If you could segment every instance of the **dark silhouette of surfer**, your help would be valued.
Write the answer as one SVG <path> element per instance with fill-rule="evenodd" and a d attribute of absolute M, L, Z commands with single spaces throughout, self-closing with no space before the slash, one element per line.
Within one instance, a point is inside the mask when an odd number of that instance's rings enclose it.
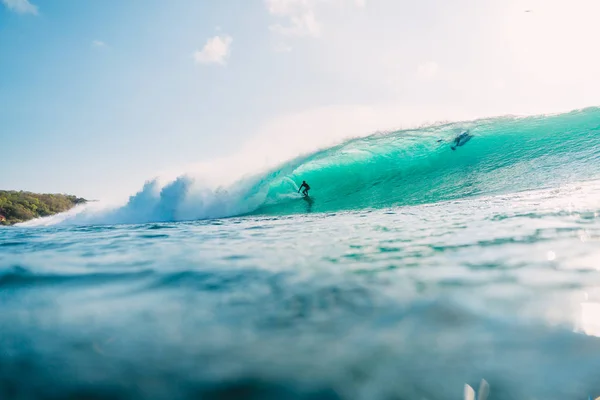
<path fill-rule="evenodd" d="M 310 190 L 310 186 L 305 182 L 307 181 L 303 181 L 302 184 L 298 190 L 298 194 L 299 193 L 302 189 L 302 192 L 302 193 L 305 197 L 308 196 L 308 191 Z"/>
<path fill-rule="evenodd" d="M 470 135 L 468 131 L 464 131 L 454 139 L 454 145 L 450 147 L 452 150 L 456 150 L 456 148 L 462 146 L 468 142 L 472 137 L 472 135 Z"/>
<path fill-rule="evenodd" d="M 456 150 L 456 148 L 465 145 L 473 136 L 468 132 L 470 131 L 464 131 L 455 137 L 453 141 L 453 145 L 451 147 L 452 150 Z M 440 139 L 436 141 L 439 142 L 437 143 L 444 142 L 444 139 Z"/>

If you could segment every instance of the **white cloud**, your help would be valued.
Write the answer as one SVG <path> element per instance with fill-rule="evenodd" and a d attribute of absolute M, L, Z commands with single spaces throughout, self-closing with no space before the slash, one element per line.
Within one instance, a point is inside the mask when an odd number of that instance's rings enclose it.
<path fill-rule="evenodd" d="M 27 14 L 27 13 L 37 15 L 38 11 L 37 6 L 33 5 L 27 0 L 2 0 L 2 3 L 9 9 L 18 13 Z"/>
<path fill-rule="evenodd" d="M 104 42 L 99 40 L 96 40 L 92 41 L 92 46 L 95 47 L 107 47 L 107 44 Z"/>
<path fill-rule="evenodd" d="M 321 33 L 321 29 L 319 24 L 316 20 L 312 10 L 301 15 L 290 17 L 290 24 L 286 26 L 279 24 L 270 25 L 269 29 L 277 33 L 288 36 L 307 36 L 318 37 Z"/>
<path fill-rule="evenodd" d="M 273 16 L 285 20 L 285 24 L 279 23 L 273 24 L 268 28 L 273 32 L 287 36 L 293 36 L 300 37 L 304 36 L 319 37 L 322 31 L 320 22 L 317 19 L 315 10 L 320 4 L 335 3 L 339 6 L 350 3 L 348 0 L 264 0 L 268 11 Z M 366 0 L 351 0 L 355 5 L 362 8 L 366 5 Z"/>
<path fill-rule="evenodd" d="M 225 65 L 230 55 L 230 47 L 233 40 L 230 36 L 225 35 L 223 36 L 218 36 L 208 39 L 202 50 L 194 52 L 194 59 L 196 63 L 201 64 L 212 64 L 210 63 Z"/>
<path fill-rule="evenodd" d="M 431 80 L 436 77 L 439 71 L 439 65 L 434 62 L 430 61 L 422 64 L 418 66 L 417 71 L 417 75 L 420 79 L 425 80 Z"/>
<path fill-rule="evenodd" d="M 274 32 L 288 36 L 307 36 L 318 37 L 320 34 L 320 26 L 316 19 L 314 12 L 314 2 L 307 0 L 266 0 L 267 9 L 271 15 L 278 17 L 283 18 L 288 20 L 286 25 L 278 24 L 271 25 L 269 29 Z"/>

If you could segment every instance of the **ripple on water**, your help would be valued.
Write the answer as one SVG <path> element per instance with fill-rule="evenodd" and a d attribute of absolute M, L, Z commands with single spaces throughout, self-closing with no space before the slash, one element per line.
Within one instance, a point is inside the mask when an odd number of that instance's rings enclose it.
<path fill-rule="evenodd" d="M 584 186 L 578 203 L 567 189 L 552 195 L 534 192 L 367 212 L 155 224 L 118 226 L 109 229 L 71 228 L 8 229 L 0 231 L 0 398 L 11 398 L 6 387 L 26 400 L 41 398 L 67 398 L 184 400 L 198 398 L 262 398 L 379 400 L 400 399 L 460 399 L 466 382 L 475 388 L 483 377 L 490 384 L 490 400 L 529 399 L 580 399 L 599 395 L 600 345 L 596 304 L 600 303 L 599 245 L 600 219 L 587 212 L 598 207 Z M 566 203 L 573 203 L 571 213 L 557 212 L 567 209 Z"/>

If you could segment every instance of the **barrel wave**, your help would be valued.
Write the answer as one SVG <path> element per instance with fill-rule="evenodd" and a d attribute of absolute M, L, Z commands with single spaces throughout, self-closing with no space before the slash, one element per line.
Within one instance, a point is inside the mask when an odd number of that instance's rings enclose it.
<path fill-rule="evenodd" d="M 378 208 L 439 202 L 472 196 L 503 193 L 554 186 L 573 181 L 594 179 L 600 175 L 600 108 L 589 108 L 563 114 L 527 117 L 505 117 L 431 126 L 418 129 L 397 131 L 348 140 L 338 145 L 295 158 L 265 172 L 243 177 L 227 187 L 209 187 L 199 179 L 184 175 L 165 185 L 150 181 L 122 207 L 103 212 L 83 212 L 60 221 L 76 223 L 134 223 L 176 221 L 251 215 L 278 215 L 311 212 L 330 212 Z M 473 138 L 467 144 L 452 151 L 451 141 L 463 131 L 469 131 Z M 297 193 L 298 186 L 304 179 L 311 185 L 310 198 L 306 199 Z"/>
<path fill-rule="evenodd" d="M 302 212 L 309 208 L 313 211 L 330 211 L 375 208 L 436 202 L 472 196 L 524 190 L 557 185 L 575 180 L 583 180 L 595 178 L 600 171 L 598 163 L 600 155 L 600 109 L 587 109 L 566 114 L 551 116 L 520 118 L 509 117 L 445 125 L 373 136 L 349 141 L 338 146 L 313 154 L 284 176 L 266 180 L 269 188 L 265 203 L 254 212 L 259 213 L 277 213 Z M 310 182 L 312 202 L 282 200 L 303 180 Z M 452 151 L 451 143 L 455 136 L 466 129 L 474 136 L 467 144 Z"/>

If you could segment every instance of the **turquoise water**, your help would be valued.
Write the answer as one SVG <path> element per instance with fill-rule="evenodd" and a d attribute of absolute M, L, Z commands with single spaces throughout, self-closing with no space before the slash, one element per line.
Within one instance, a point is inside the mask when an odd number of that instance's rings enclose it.
<path fill-rule="evenodd" d="M 360 138 L 292 160 L 269 171 L 245 177 L 232 186 L 210 189 L 185 176 L 162 187 L 151 181 L 123 207 L 100 211 L 84 210 L 18 227 L 0 229 L 0 399 L 462 399 L 465 383 L 477 388 L 482 378 L 490 385 L 490 399 L 585 399 L 600 393 L 600 109 L 590 109 L 557 116 L 491 119 Z M 472 141 L 452 152 L 448 146 L 457 131 L 467 129 L 474 135 Z M 303 178 L 311 184 L 311 203 L 293 194 Z"/>

